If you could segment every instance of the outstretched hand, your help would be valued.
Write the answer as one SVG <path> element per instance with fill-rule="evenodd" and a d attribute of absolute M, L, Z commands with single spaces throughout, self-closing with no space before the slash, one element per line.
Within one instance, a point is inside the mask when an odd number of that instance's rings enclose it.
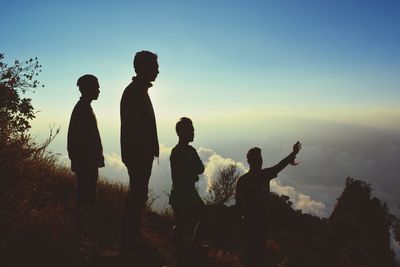
<path fill-rule="evenodd" d="M 298 140 L 293 146 L 293 151 L 295 155 L 297 155 L 302 147 L 302 145 Z"/>
<path fill-rule="evenodd" d="M 293 146 L 293 155 L 297 155 L 302 147 L 301 143 L 298 140 Z M 289 162 L 291 166 L 292 165 L 295 166 L 299 164 L 301 162 L 295 162 L 295 157 L 293 157 L 293 159 Z"/>

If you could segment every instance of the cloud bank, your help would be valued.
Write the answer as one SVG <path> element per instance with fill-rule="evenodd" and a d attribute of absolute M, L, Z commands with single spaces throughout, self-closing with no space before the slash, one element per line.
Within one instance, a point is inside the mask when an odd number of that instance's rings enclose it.
<path fill-rule="evenodd" d="M 164 145 L 160 145 L 160 155 L 159 160 L 155 160 L 150 181 L 149 186 L 159 198 L 155 202 L 155 208 L 162 209 L 168 207 L 168 195 L 172 184 L 171 179 L 169 162 L 169 158 L 172 148 Z M 205 171 L 200 177 L 197 187 L 201 196 L 205 197 L 208 191 L 209 186 L 211 182 L 222 168 L 230 164 L 235 163 L 240 174 L 243 174 L 249 170 L 243 162 L 236 161 L 231 158 L 222 156 L 210 148 L 200 147 L 197 151 L 205 167 Z M 308 213 L 319 216 L 326 216 L 325 204 L 315 200 L 309 195 L 298 191 L 294 186 L 283 185 L 279 175 L 278 179 L 271 181 L 271 191 L 275 192 L 281 195 L 287 195 L 293 203 L 293 208 L 302 210 L 304 213 Z M 129 180 L 126 168 L 122 162 L 119 154 L 115 152 L 109 154 L 105 154 L 106 167 L 100 170 L 100 174 L 107 179 L 119 183 L 127 184 Z"/>

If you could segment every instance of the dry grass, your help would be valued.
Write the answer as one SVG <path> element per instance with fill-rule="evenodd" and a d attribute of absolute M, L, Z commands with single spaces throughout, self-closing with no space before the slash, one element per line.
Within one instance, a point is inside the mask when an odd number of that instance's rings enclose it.
<path fill-rule="evenodd" d="M 77 244 L 74 232 L 75 204 L 75 177 L 67 167 L 57 164 L 57 157 L 49 152 L 34 155 L 8 165 L 8 171 L 0 176 L 2 185 L 0 189 L 1 210 L 0 233 L 0 256 L 2 260 L 2 266 L 70 266 L 75 262 Z M 97 235 L 97 247 L 99 251 L 118 251 L 120 235 L 122 212 L 126 194 L 126 187 L 100 178 L 98 186 L 98 205 L 96 229 Z M 175 249 L 172 243 L 171 231 L 173 226 L 173 217 L 171 212 L 167 210 L 162 214 L 157 214 L 147 207 L 143 219 L 143 234 L 150 249 L 148 252 L 151 258 L 159 257 L 163 264 L 173 266 L 175 261 Z M 240 266 L 236 257 L 218 250 L 210 251 L 206 254 L 202 254 L 197 263 L 202 262 L 203 266 Z M 118 266 L 119 262 L 111 257 L 105 257 L 95 266 Z"/>

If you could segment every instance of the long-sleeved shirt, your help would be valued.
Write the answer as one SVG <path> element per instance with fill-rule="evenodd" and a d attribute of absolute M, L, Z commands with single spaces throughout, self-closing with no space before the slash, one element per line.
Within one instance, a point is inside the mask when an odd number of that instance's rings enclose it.
<path fill-rule="evenodd" d="M 196 151 L 192 146 L 188 145 L 181 145 L 179 144 L 173 148 L 171 154 L 170 159 L 172 182 L 173 182 L 171 191 L 170 200 L 170 205 L 192 205 L 198 203 L 202 201 L 195 187 L 195 183 L 199 180 L 199 174 L 204 173 L 204 166 Z"/>
<path fill-rule="evenodd" d="M 123 162 L 126 164 L 140 157 L 159 157 L 159 147 L 155 116 L 152 104 L 148 92 L 148 88 L 152 86 L 151 83 L 145 82 L 135 77 L 134 76 L 133 80 L 126 88 L 121 99 L 120 107 L 121 129 L 121 153 Z"/>
<path fill-rule="evenodd" d="M 83 167 L 88 166 L 103 167 L 104 165 L 103 149 L 95 115 L 89 101 L 85 100 L 82 97 L 75 106 L 71 115 L 68 131 L 67 144 L 68 155 L 71 161 L 71 170 L 76 171 Z"/>

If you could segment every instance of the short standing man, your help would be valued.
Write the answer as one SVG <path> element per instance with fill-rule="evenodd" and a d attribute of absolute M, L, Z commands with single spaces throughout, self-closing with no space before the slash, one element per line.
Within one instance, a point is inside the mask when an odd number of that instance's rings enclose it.
<path fill-rule="evenodd" d="M 149 97 L 148 91 L 159 72 L 158 69 L 157 55 L 148 51 L 139 51 L 135 56 L 133 64 L 136 74 L 132 81 L 126 88 L 123 93 L 120 105 L 121 127 L 121 148 L 122 160 L 127 168 L 130 179 L 129 190 L 123 213 L 122 240 L 122 249 L 126 251 L 130 250 L 140 244 L 140 227 L 141 215 L 148 197 L 148 185 L 154 158 L 159 156 L 159 147 L 155 116 L 151 101 Z"/>
<path fill-rule="evenodd" d="M 242 219 L 245 232 L 247 261 L 246 266 L 253 267 L 266 267 L 265 250 L 265 242 L 267 238 L 268 219 L 267 218 L 267 205 L 270 192 L 270 181 L 277 177 L 278 173 L 282 170 L 289 164 L 296 165 L 295 158 L 301 148 L 300 141 L 293 145 L 293 151 L 285 158 L 273 167 L 262 169 L 263 161 L 260 148 L 256 147 L 249 150 L 247 154 L 247 158 L 250 168 L 249 172 L 240 177 L 237 183 L 236 192 L 236 204 Z"/>
<path fill-rule="evenodd" d="M 178 266 L 189 266 L 190 254 L 190 247 L 193 240 L 198 222 L 204 206 L 204 204 L 196 189 L 195 184 L 199 179 L 199 174 L 204 173 L 204 166 L 196 151 L 189 143 L 193 141 L 194 137 L 194 130 L 192 122 L 189 118 L 183 117 L 176 125 L 176 132 L 179 138 L 179 142 L 172 150 L 170 159 L 172 182 L 173 182 L 170 197 L 170 203 L 174 212 L 175 222 L 175 228 L 174 239 L 177 250 Z"/>
<path fill-rule="evenodd" d="M 98 80 L 95 76 L 88 74 L 78 78 L 77 85 L 82 95 L 73 110 L 70 120 L 68 131 L 68 135 L 67 146 L 69 157 L 71 161 L 71 170 L 76 173 L 77 181 L 77 227 L 81 238 L 88 238 L 90 239 L 94 237 L 94 224 L 96 204 L 96 196 L 98 173 L 98 167 L 104 167 L 104 161 L 102 145 L 95 115 L 91 106 L 91 102 L 97 99 L 100 93 Z"/>

